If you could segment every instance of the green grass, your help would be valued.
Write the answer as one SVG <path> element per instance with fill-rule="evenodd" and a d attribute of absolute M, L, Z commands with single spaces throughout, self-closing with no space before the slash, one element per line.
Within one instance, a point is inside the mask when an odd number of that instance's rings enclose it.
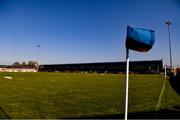
<path fill-rule="evenodd" d="M 115 74 L 107 74 L 103 75 L 99 74 L 57 73 L 0 73 L 0 107 L 12 118 L 52 118 L 76 118 L 84 116 L 103 116 L 121 114 L 124 112 L 125 83 L 125 75 Z M 130 75 L 129 100 L 129 112 L 155 111 L 159 95 L 163 85 L 163 76 L 159 75 Z M 12 80 L 8 80 L 3 78 L 5 76 L 10 76 L 14 78 Z M 1 112 L 0 116 L 4 119 L 4 117 Z M 172 102 L 167 105 L 171 106 Z M 162 105 L 165 106 L 165 104 Z"/>
<path fill-rule="evenodd" d="M 130 77 L 129 100 L 129 112 L 140 112 L 155 111 L 156 107 L 159 97 L 161 90 L 163 86 L 164 79 L 163 76 L 157 75 L 131 75 Z"/>
<path fill-rule="evenodd" d="M 180 96 L 174 91 L 170 85 L 169 81 L 167 79 L 167 84 L 166 84 L 164 93 L 162 98 L 162 102 L 161 109 L 168 109 L 176 111 L 180 111 Z M 178 109 L 174 108 L 177 107 L 178 107 Z"/>

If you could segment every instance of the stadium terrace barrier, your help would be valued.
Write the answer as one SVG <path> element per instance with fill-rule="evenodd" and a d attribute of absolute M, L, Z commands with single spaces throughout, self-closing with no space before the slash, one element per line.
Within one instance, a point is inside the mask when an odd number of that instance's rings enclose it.
<path fill-rule="evenodd" d="M 0 72 L 37 72 L 37 70 L 33 68 L 0 68 Z"/>

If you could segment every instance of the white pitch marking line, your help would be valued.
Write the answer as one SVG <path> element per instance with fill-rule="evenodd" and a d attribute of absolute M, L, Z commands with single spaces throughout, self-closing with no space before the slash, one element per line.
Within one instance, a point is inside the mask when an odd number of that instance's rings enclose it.
<path fill-rule="evenodd" d="M 166 81 L 166 77 L 164 80 L 164 83 L 161 91 L 159 97 L 158 102 L 156 107 L 156 111 L 160 109 L 162 97 L 163 95 L 166 83 L 167 79 Z"/>
<path fill-rule="evenodd" d="M 8 76 L 4 76 L 5 79 L 10 79 L 11 81 L 12 77 Z"/>

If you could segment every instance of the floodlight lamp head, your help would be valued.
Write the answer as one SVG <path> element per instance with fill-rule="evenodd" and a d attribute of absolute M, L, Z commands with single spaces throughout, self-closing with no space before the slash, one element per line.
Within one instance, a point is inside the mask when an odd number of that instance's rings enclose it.
<path fill-rule="evenodd" d="M 172 25 L 172 20 L 168 20 L 167 22 L 166 20 L 166 24 L 169 25 L 167 26 Z"/>

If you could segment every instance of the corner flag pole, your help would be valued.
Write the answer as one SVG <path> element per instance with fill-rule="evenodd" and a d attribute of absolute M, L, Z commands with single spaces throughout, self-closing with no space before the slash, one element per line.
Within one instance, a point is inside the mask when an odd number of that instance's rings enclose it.
<path fill-rule="evenodd" d="M 167 66 L 166 64 L 164 70 L 165 68 L 165 78 L 167 78 Z"/>
<path fill-rule="evenodd" d="M 149 51 L 152 47 L 155 41 L 155 35 L 154 30 L 150 30 L 146 29 L 136 28 L 128 26 L 127 27 L 127 33 L 125 45 L 126 47 L 126 81 L 125 85 L 126 83 L 125 98 L 125 120 L 127 120 L 128 114 L 128 95 L 129 79 L 129 50 L 132 50 L 140 52 L 145 52 Z"/>
<path fill-rule="evenodd" d="M 125 90 L 126 88 L 125 93 L 125 120 L 127 120 L 128 114 L 128 94 L 129 80 L 129 49 L 126 49 L 126 86 Z"/>

